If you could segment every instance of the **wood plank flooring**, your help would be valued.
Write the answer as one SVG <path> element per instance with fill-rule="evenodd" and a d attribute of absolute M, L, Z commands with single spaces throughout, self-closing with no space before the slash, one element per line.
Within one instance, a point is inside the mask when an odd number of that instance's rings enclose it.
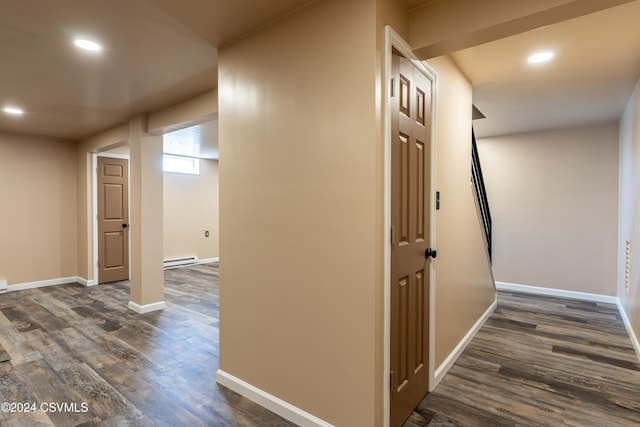
<path fill-rule="evenodd" d="M 0 412 L 0 426 L 119 426 L 292 426 L 287 421 L 216 383 L 215 378 L 219 358 L 218 267 L 215 263 L 165 271 L 165 299 L 168 307 L 163 311 L 140 315 L 127 310 L 129 295 L 128 281 L 88 288 L 78 285 L 65 285 L 0 294 L 0 343 L 13 359 L 0 365 L 0 402 L 35 404 L 36 412 Z M 43 411 L 41 405 L 52 402 L 70 404 L 61 410 Z"/>
<path fill-rule="evenodd" d="M 166 310 L 140 316 L 126 309 L 129 298 L 129 284 L 124 282 L 89 288 L 78 285 L 66 285 L 0 294 L 0 345 L 13 359 L 0 364 L 0 402 L 36 403 L 36 412 L 0 412 L 0 426 L 292 426 L 287 421 L 215 383 L 215 373 L 218 367 L 218 266 L 209 264 L 165 271 Z M 404 426 L 636 426 L 640 425 L 640 366 L 615 305 L 501 292 L 497 309 L 437 388 L 423 400 Z M 53 402 L 70 404 L 64 411 L 41 411 L 40 405 Z"/>
<path fill-rule="evenodd" d="M 579 301 L 569 299 L 504 292 L 498 292 L 498 307 L 436 389 L 426 396 L 404 426 L 576 426 L 593 427 L 640 426 L 640 365 L 616 306 L 611 304 Z"/>
<path fill-rule="evenodd" d="M 0 363 L 10 360 L 10 356 L 2 346 L 1 344 L 0 346 Z"/>

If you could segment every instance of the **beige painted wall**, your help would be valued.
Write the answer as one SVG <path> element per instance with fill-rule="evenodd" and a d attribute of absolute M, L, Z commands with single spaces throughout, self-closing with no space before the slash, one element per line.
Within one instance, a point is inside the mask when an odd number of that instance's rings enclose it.
<path fill-rule="evenodd" d="M 617 294 L 634 331 L 636 339 L 640 341 L 640 165 L 640 80 L 631 97 L 620 122 L 620 151 L 619 156 L 620 166 L 619 189 L 620 198 L 619 210 L 618 267 Z M 625 246 L 628 239 L 631 243 L 630 285 L 629 290 L 625 290 Z"/>
<path fill-rule="evenodd" d="M 448 57 L 439 57 L 427 62 L 437 72 L 436 103 L 436 188 L 441 194 L 441 207 L 436 213 L 436 247 L 438 254 L 435 262 L 436 276 L 436 318 L 435 367 L 439 367 L 495 300 L 495 290 L 471 185 L 471 114 L 472 96 L 471 85 Z"/>
<path fill-rule="evenodd" d="M 383 59 L 381 44 L 382 14 L 396 17 L 393 22 L 406 30 L 406 15 L 396 8 L 378 4 L 375 19 L 366 1 L 320 1 L 267 29 L 220 51 L 220 111 L 221 302 L 221 369 L 335 425 L 379 425 L 381 421 L 381 375 L 383 268 L 382 233 L 383 177 L 382 134 L 375 95 Z M 437 135 L 437 182 L 445 203 L 437 215 L 436 366 L 440 365 L 496 299 L 492 278 L 470 184 L 471 86 L 451 61 L 445 58 L 432 62 L 438 74 Z M 375 40 L 379 54 L 366 47 Z"/>
<path fill-rule="evenodd" d="M 618 127 L 615 123 L 580 128 L 480 139 L 478 145 L 493 219 L 494 273 L 496 281 L 607 295 L 616 295 L 617 236 Z"/>
<path fill-rule="evenodd" d="M 0 212 L 0 279 L 8 280 L 8 285 L 77 276 L 77 272 L 76 183 L 76 152 L 74 143 L 5 133 L 0 133 L 0 192 L 3 200 Z"/>
<path fill-rule="evenodd" d="M 224 49 L 219 52 L 221 324 L 220 369 L 335 425 L 377 425 L 376 414 L 381 355 L 381 312 L 377 312 L 382 291 L 381 260 L 382 228 L 382 154 L 376 110 L 376 8 L 374 2 L 331 0 L 316 2 L 277 23 Z"/>
<path fill-rule="evenodd" d="M 218 197 L 218 160 L 200 159 L 200 175 L 194 175 L 170 173 L 164 173 L 164 259 L 173 259 L 196 255 L 202 260 L 219 257 Z M 204 237 L 207 229 L 210 233 L 210 237 Z"/>

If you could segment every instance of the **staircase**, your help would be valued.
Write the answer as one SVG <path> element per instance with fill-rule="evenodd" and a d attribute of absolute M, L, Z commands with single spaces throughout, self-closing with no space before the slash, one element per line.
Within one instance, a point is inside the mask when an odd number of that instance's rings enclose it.
<path fill-rule="evenodd" d="M 471 174 L 477 206 L 484 234 L 486 246 L 488 251 L 490 261 L 492 257 L 492 222 L 482 171 L 478 154 L 475 135 L 472 127 L 472 174 Z"/>

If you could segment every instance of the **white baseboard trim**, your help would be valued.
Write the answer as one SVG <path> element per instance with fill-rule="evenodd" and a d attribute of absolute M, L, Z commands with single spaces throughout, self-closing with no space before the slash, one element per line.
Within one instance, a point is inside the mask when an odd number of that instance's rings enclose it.
<path fill-rule="evenodd" d="M 222 385 L 264 407 L 290 421 L 302 427 L 333 427 L 332 425 L 288 403 L 224 371 L 219 369 L 216 374 L 216 379 L 217 383 Z"/>
<path fill-rule="evenodd" d="M 445 360 L 435 371 L 433 384 L 430 384 L 430 391 L 433 391 L 446 374 L 451 368 L 462 353 L 496 308 L 497 306 L 497 298 L 483 314 L 458 344 Z"/>
<path fill-rule="evenodd" d="M 90 287 L 98 285 L 94 279 L 89 280 L 81 277 L 77 277 L 77 282 L 87 287 Z"/>
<path fill-rule="evenodd" d="M 601 302 L 617 304 L 618 298 L 614 296 L 609 296 L 605 295 L 573 291 L 558 289 L 524 285 L 502 282 L 496 282 L 496 286 L 497 290 L 510 291 L 542 295 L 554 296 L 597 302 Z"/>
<path fill-rule="evenodd" d="M 81 283 L 82 279 L 77 276 L 73 276 L 75 277 L 70 277 L 30 282 L 18 284 L 8 285 L 6 290 L 11 292 L 15 291 L 45 287 L 66 284 L 77 283 Z"/>
<path fill-rule="evenodd" d="M 166 305 L 165 301 L 162 301 L 150 304 L 142 305 L 129 301 L 128 306 L 129 309 L 139 314 L 144 314 L 155 311 L 165 309 Z"/>
<path fill-rule="evenodd" d="M 618 298 L 617 303 L 618 309 L 620 313 L 626 328 L 631 340 L 633 346 L 636 352 L 637 358 L 640 363 L 640 343 L 628 317 L 620 300 Z"/>
<path fill-rule="evenodd" d="M 6 280 L 0 280 L 0 294 L 2 293 L 6 293 L 8 290 L 8 284 Z"/>
<path fill-rule="evenodd" d="M 213 257 L 215 258 L 200 259 L 197 264 L 205 264 L 219 262 L 219 257 Z"/>

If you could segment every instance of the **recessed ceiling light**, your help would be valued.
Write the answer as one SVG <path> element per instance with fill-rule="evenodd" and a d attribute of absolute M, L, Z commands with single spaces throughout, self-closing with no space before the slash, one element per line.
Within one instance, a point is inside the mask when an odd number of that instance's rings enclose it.
<path fill-rule="evenodd" d="M 539 52 L 532 55 L 528 57 L 527 62 L 531 64 L 536 64 L 546 62 L 550 60 L 554 57 L 554 53 L 549 51 L 544 51 L 546 52 Z"/>
<path fill-rule="evenodd" d="M 77 38 L 73 40 L 74 45 L 79 48 L 87 51 L 94 52 L 98 52 L 102 50 L 102 46 L 98 43 L 94 41 L 86 39 L 78 38 Z"/>
<path fill-rule="evenodd" d="M 17 107 L 9 106 L 7 106 L 3 108 L 3 111 L 8 114 L 18 116 L 22 116 L 24 113 L 25 112 L 21 109 Z"/>

